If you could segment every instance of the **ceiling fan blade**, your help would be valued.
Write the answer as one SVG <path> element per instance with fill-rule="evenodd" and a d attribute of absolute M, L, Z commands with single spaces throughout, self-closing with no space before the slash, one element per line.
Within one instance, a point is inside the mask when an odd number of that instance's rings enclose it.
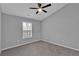
<path fill-rule="evenodd" d="M 41 8 L 45 8 L 51 6 L 51 4 L 49 4 L 44 6 Z"/>
<path fill-rule="evenodd" d="M 38 3 L 38 7 L 40 8 L 41 7 L 41 3 Z"/>
<path fill-rule="evenodd" d="M 37 15 L 39 11 L 37 11 L 36 13 Z"/>
<path fill-rule="evenodd" d="M 44 9 L 43 12 L 47 13 L 46 9 L 45 11 Z"/>
<path fill-rule="evenodd" d="M 35 8 L 31 7 L 30 9 L 37 9 L 39 8 Z"/>

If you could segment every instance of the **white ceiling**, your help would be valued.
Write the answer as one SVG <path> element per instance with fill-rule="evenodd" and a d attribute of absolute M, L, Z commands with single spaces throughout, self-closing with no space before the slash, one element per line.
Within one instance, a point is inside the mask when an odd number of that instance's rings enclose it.
<path fill-rule="evenodd" d="M 29 9 L 29 7 L 37 7 L 37 4 L 35 3 L 9 3 L 5 4 L 6 3 L 2 4 L 1 3 L 2 8 L 2 12 L 8 14 L 18 16 L 30 18 L 37 20 L 42 20 L 49 16 L 55 12 L 60 9 L 67 4 L 63 3 L 53 3 L 52 6 L 46 8 L 44 9 L 48 12 L 46 13 L 42 12 L 37 14 L 36 13 L 37 10 Z M 43 3 L 42 6 L 43 4 L 43 6 L 47 4 Z"/>

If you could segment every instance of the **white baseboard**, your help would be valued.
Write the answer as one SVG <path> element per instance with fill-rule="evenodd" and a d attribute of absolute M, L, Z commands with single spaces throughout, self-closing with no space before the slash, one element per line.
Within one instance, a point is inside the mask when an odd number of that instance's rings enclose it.
<path fill-rule="evenodd" d="M 59 44 L 51 41 L 45 40 L 41 40 L 45 42 L 46 42 L 57 45 L 63 47 L 74 50 L 79 52 L 79 49 L 73 48 L 65 45 Z"/>
<path fill-rule="evenodd" d="M 70 49 L 77 51 L 79 51 L 79 49 L 74 48 L 64 45 L 60 44 L 50 41 L 43 39 L 44 40 L 41 39 L 41 41 L 44 41 L 49 43 L 57 45 L 63 47 Z M 40 41 L 40 40 L 36 40 L 26 43 L 21 44 L 14 46 L 13 46 L 6 48 L 2 49 L 2 51 L 5 50 L 13 48 L 20 46 L 27 44 L 29 44 L 35 42 Z"/>
<path fill-rule="evenodd" d="M 9 47 L 1 49 L 1 51 L 2 51 L 13 48 L 17 47 L 28 44 L 39 41 L 40 40 L 35 40 L 33 41 L 21 44 L 14 46 Z"/>

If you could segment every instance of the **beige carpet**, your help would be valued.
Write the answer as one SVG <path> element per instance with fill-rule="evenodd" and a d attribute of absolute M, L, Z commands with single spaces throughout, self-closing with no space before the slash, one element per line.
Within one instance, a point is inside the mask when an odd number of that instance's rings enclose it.
<path fill-rule="evenodd" d="M 40 41 L 38 42 L 36 42 L 22 46 L 10 49 L 3 51 L 2 52 L 2 56 L 79 56 L 79 52 L 77 51 L 76 51 L 62 47 L 52 44 L 46 42 Z"/>

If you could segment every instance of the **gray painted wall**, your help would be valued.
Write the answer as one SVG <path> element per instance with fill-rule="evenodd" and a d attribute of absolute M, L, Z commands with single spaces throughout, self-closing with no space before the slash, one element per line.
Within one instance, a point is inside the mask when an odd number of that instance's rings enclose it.
<path fill-rule="evenodd" d="M 1 6 L 0 8 L 0 54 L 1 52 Z"/>
<path fill-rule="evenodd" d="M 68 4 L 66 7 L 52 15 L 42 22 L 42 33 L 43 37 L 42 35 L 43 39 L 46 39 L 44 40 L 49 41 L 53 43 L 54 41 L 54 43 L 66 46 L 71 47 L 77 49 L 79 49 L 79 4 Z"/>
<path fill-rule="evenodd" d="M 29 18 L 24 18 L 16 16 L 9 15 L 5 14 L 2 14 L 2 49 L 4 49 L 18 45 L 26 43 L 27 45 L 27 43 L 36 41 L 40 39 L 40 21 L 28 19 Z M 23 21 L 27 22 L 31 22 L 33 25 L 33 37 L 29 39 L 22 39 L 22 23 Z"/>

